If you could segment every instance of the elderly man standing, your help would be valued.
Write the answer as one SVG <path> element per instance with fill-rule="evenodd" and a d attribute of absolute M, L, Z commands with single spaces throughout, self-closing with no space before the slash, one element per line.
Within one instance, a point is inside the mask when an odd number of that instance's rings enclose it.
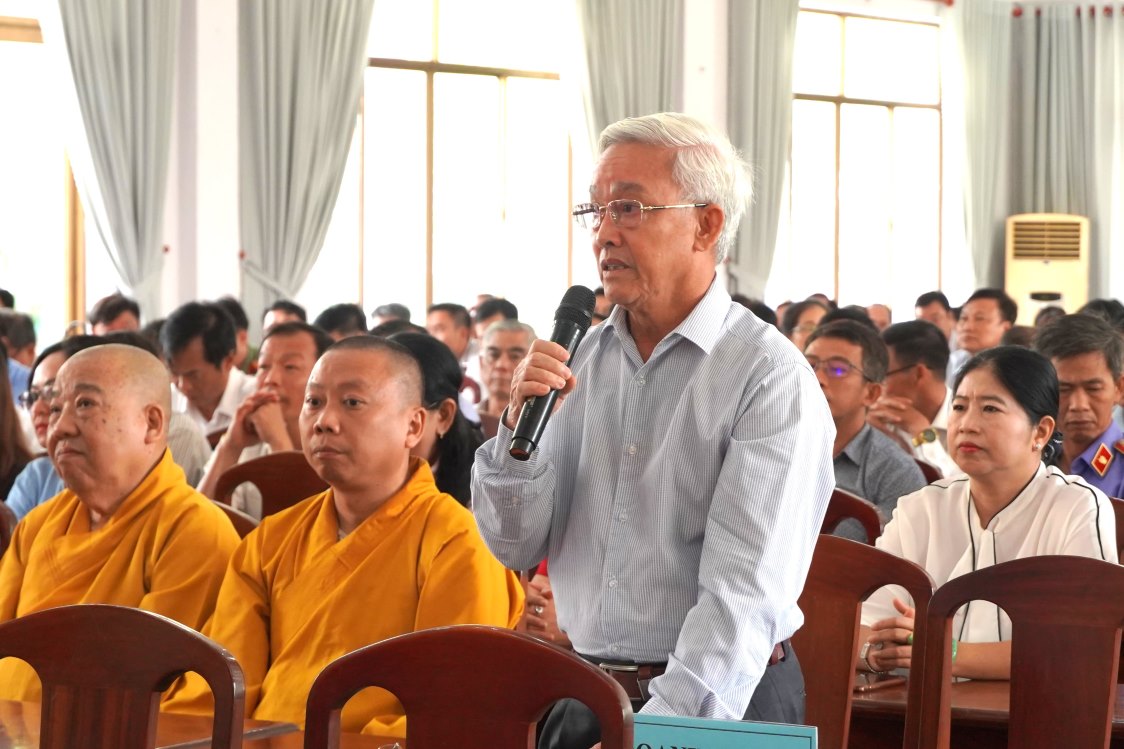
<path fill-rule="evenodd" d="M 0 622 L 55 606 L 84 603 L 106 603 L 136 607 L 162 614 L 199 629 L 211 614 L 225 567 L 239 539 L 223 512 L 189 486 L 165 445 L 170 410 L 170 383 L 166 369 L 156 357 L 131 345 L 109 344 L 78 352 L 61 366 L 49 396 L 51 413 L 46 446 L 67 488 L 50 502 L 33 509 L 17 526 L 9 549 L 0 562 Z M 0 660 L 0 698 L 20 700 L 39 699 L 39 685 L 32 669 L 19 660 Z"/>
<path fill-rule="evenodd" d="M 643 713 L 798 722 L 803 714 L 803 680 L 787 639 L 803 622 L 797 603 L 834 481 L 831 456 L 835 428 L 815 377 L 805 359 L 778 331 L 733 302 L 714 271 L 732 243 L 750 191 L 746 167 L 725 136 L 682 114 L 662 114 L 620 121 L 604 130 L 589 203 L 576 206 L 575 217 L 588 230 L 606 297 L 617 306 L 604 323 L 591 329 L 569 368 L 567 352 L 549 340 L 537 340 L 513 377 L 512 397 L 498 437 L 479 448 L 474 471 L 474 510 L 488 546 L 511 569 L 528 569 L 548 556 L 559 622 L 579 654 L 601 665 L 620 681 Z M 514 425 L 527 397 L 544 395 L 553 387 L 565 396 L 530 461 L 520 463 L 508 454 Z M 572 701 L 553 710 L 540 745 L 588 749 L 600 732 L 588 710 Z"/>
<path fill-rule="evenodd" d="M 303 724 L 308 690 L 326 664 L 355 649 L 396 635 L 436 626 L 471 623 L 513 627 L 521 612 L 523 596 L 515 577 L 491 557 L 469 512 L 450 496 L 438 491 L 427 462 L 409 455 L 423 435 L 426 417 L 421 370 L 411 352 L 400 344 L 372 336 L 356 336 L 335 343 L 318 361 L 309 380 L 299 424 L 305 457 L 331 488 L 263 521 L 236 550 L 222 586 L 212 623 L 205 633 L 234 653 L 245 673 L 247 717 Z M 342 711 L 341 730 L 403 736 L 406 719 L 398 702 L 386 691 L 374 689 L 358 693 Z M 212 709 L 210 688 L 192 674 L 164 708 L 197 713 Z"/>

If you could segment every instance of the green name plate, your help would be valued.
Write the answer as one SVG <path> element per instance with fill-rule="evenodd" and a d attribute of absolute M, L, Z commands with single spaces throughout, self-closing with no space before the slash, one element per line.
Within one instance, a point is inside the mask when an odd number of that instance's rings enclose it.
<path fill-rule="evenodd" d="M 816 727 L 782 724 L 664 716 L 636 715 L 634 719 L 634 744 L 637 749 L 815 749 L 817 745 Z"/>

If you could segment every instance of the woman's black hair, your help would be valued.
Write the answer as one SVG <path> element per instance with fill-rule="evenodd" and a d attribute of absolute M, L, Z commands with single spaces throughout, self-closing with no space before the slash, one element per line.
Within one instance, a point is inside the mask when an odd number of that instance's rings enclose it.
<path fill-rule="evenodd" d="M 989 369 L 1024 411 L 1032 425 L 1037 425 L 1043 416 L 1050 416 L 1057 422 L 1059 407 L 1059 385 L 1056 371 L 1052 363 L 1040 353 L 1020 346 L 1001 346 L 981 351 L 967 361 L 955 378 L 954 393 L 958 391 L 961 384 L 967 374 L 977 369 Z M 1062 434 L 1055 429 L 1042 451 L 1042 460 L 1048 464 L 1061 452 Z"/>
<path fill-rule="evenodd" d="M 437 441 L 434 476 L 439 490 L 453 496 L 467 508 L 471 501 L 471 470 L 476 450 L 484 440 L 478 428 L 461 413 L 458 398 L 464 376 L 456 358 L 445 344 L 427 334 L 407 332 L 393 335 L 389 338 L 409 349 L 417 361 L 422 371 L 424 384 L 424 406 L 430 410 L 437 409 L 447 398 L 458 404 L 450 430 Z"/>

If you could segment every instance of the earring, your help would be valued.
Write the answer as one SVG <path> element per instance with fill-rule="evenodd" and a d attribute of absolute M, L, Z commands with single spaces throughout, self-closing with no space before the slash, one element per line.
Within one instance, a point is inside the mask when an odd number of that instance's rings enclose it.
<path fill-rule="evenodd" d="M 1043 446 L 1039 443 L 1034 443 L 1033 446 L 1033 450 L 1038 452 L 1041 448 Z"/>

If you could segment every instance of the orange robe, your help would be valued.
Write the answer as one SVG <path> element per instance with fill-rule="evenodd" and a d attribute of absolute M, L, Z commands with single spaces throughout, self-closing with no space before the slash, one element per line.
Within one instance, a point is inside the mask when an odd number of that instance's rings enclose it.
<path fill-rule="evenodd" d="M 163 615 L 200 630 L 212 612 L 226 565 L 239 540 L 229 520 L 214 504 L 187 484 L 183 472 L 166 450 L 161 460 L 99 529 L 91 531 L 89 511 L 73 491 L 67 490 L 32 510 L 16 527 L 10 546 L 0 562 L 0 622 L 52 607 L 85 603 L 104 603 L 136 607 Z M 41 692 L 38 678 L 26 663 L 12 658 L 0 660 L 0 699 L 38 700 Z"/>
<path fill-rule="evenodd" d="M 426 462 L 414 459 L 408 483 L 342 540 L 331 489 L 267 519 L 244 539 L 231 560 L 207 634 L 232 652 L 244 669 L 247 717 L 304 724 L 307 695 L 315 678 L 328 663 L 355 649 L 401 634 L 444 625 L 471 623 L 513 627 L 521 615 L 523 595 L 516 577 L 492 556 L 479 534 L 473 516 L 450 496 L 439 492 Z M 341 726 L 345 731 L 404 736 L 405 721 L 401 705 L 385 690 L 367 689 L 356 695 L 342 711 Z M 200 678 L 189 673 L 162 710 L 204 713 L 212 709 L 211 693 Z"/>

